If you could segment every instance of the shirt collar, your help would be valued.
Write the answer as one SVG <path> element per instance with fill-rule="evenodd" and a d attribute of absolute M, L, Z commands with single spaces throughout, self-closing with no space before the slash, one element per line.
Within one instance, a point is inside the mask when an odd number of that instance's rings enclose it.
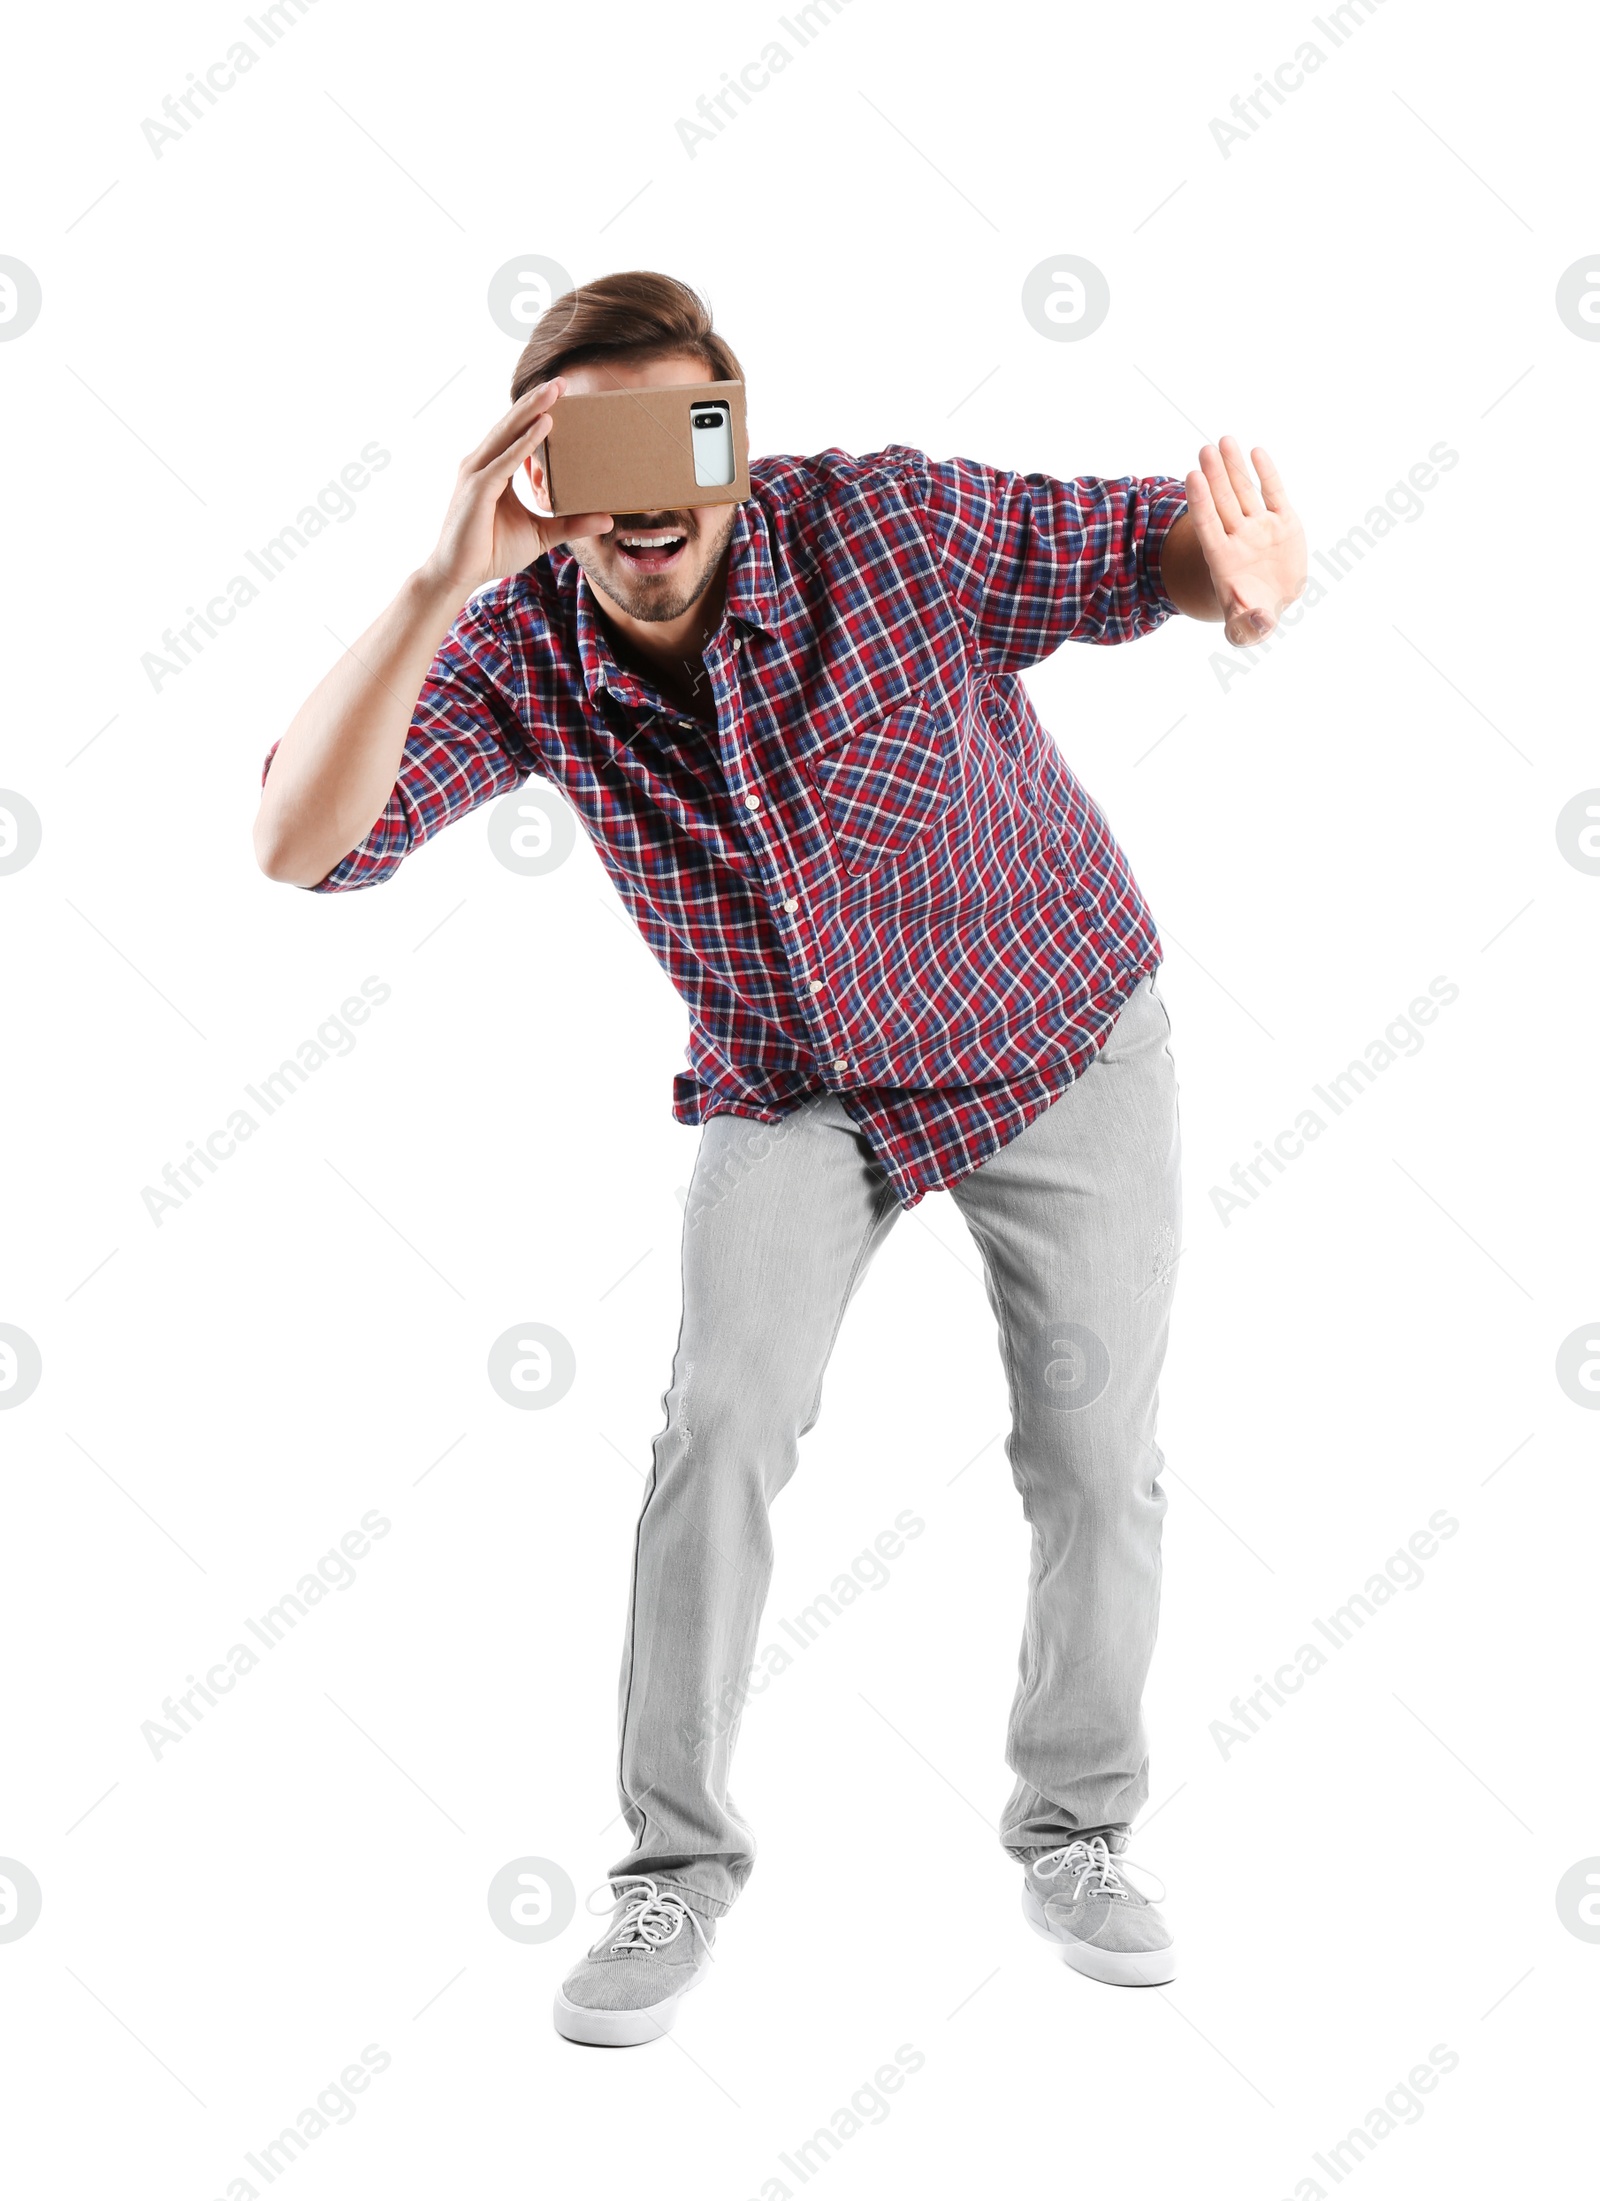
<path fill-rule="evenodd" d="M 726 615 L 768 633 L 776 632 L 780 616 L 782 592 L 774 564 L 766 513 L 753 497 L 738 505 L 729 548 L 729 567 L 726 592 Z"/>

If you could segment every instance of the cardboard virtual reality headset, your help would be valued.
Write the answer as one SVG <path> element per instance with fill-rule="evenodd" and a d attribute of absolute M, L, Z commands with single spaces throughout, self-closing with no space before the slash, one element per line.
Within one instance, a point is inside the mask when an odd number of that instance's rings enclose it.
<path fill-rule="evenodd" d="M 737 503 L 750 496 L 743 382 L 722 382 L 638 387 L 560 396 L 553 407 L 550 432 L 531 458 L 543 475 L 542 493 L 525 468 L 517 470 L 518 495 L 530 508 L 550 517 L 593 512 L 621 513 Z"/>

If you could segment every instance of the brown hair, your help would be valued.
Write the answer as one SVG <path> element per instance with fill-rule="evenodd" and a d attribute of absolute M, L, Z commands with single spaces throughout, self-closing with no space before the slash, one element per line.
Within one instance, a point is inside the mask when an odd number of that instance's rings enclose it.
<path fill-rule="evenodd" d="M 622 357 L 631 359 L 682 351 L 703 361 L 709 381 L 744 380 L 738 360 L 724 339 L 714 331 L 710 306 L 695 290 L 671 277 L 647 270 L 611 274 L 581 285 L 555 299 L 536 324 L 517 362 L 510 390 L 513 403 L 534 386 L 571 367 Z"/>

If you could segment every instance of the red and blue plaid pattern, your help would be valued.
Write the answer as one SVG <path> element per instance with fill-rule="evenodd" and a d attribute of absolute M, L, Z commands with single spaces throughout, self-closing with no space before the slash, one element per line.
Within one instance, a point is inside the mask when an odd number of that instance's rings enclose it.
<path fill-rule="evenodd" d="M 724 621 L 704 653 L 716 724 L 700 726 L 612 654 L 581 568 L 561 549 L 470 599 L 441 648 L 419 699 L 394 792 L 369 835 L 321 881 L 319 892 L 372 886 L 444 825 L 536 774 L 553 783 L 582 819 L 625 907 L 689 1007 L 688 1067 L 674 1081 L 674 1114 L 688 1124 L 725 1111 L 774 1122 L 819 1089 L 838 1090 L 906 1206 L 968 1173 L 1042 1112 L 1093 1059 L 1122 1002 L 1162 955 L 1154 922 L 1108 826 L 1045 732 L 1017 675 L 1069 640 L 1112 643 L 1149 633 L 1176 609 L 1160 589 L 1158 547 L 1185 503 L 1182 483 L 1166 478 L 1058 481 L 892 447 L 860 459 L 838 451 L 757 461 L 732 531 Z"/>

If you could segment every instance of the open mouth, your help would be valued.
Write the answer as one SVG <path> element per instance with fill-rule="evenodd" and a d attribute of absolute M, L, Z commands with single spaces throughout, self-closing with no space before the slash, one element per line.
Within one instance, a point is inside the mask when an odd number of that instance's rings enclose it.
<path fill-rule="evenodd" d="M 671 569 L 686 548 L 688 536 L 684 531 L 667 528 L 651 529 L 618 529 L 611 538 L 618 555 L 627 568 L 641 574 L 659 573 Z"/>

